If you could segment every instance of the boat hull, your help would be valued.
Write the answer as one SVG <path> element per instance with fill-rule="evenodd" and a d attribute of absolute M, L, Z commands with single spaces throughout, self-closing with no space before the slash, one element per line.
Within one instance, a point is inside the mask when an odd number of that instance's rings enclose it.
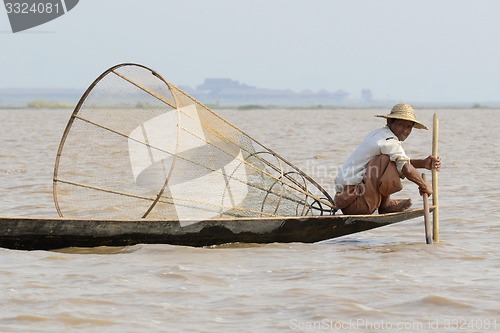
<path fill-rule="evenodd" d="M 311 243 L 347 235 L 380 227 L 423 216 L 423 208 L 403 212 L 377 215 L 345 215 L 233 219 L 200 221 L 196 222 L 153 220 L 94 220 L 59 218 L 7 217 L 0 217 L 0 247 L 23 250 L 48 250 L 72 247 L 125 246 L 137 244 L 165 244 L 191 246 L 206 246 L 230 243 L 285 243 L 296 242 Z"/>

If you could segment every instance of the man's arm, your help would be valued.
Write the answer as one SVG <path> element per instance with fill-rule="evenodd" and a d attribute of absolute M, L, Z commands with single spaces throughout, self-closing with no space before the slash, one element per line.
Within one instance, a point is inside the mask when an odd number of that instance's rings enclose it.
<path fill-rule="evenodd" d="M 427 194 L 432 196 L 433 192 L 430 186 L 424 181 L 419 173 L 413 165 L 413 163 L 407 163 L 403 166 L 402 171 L 403 175 L 408 179 L 418 185 L 420 194 L 427 193 Z"/>
<path fill-rule="evenodd" d="M 441 161 L 440 156 L 436 158 L 432 156 L 428 156 L 428 157 L 424 159 L 420 159 L 410 160 L 411 165 L 415 168 L 423 168 L 428 170 L 432 170 L 434 166 L 438 172 L 440 169 L 441 165 Z"/>

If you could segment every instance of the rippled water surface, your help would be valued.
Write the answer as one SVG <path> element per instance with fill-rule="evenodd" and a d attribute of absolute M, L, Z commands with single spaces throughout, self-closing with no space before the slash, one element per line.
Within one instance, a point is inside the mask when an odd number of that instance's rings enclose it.
<path fill-rule="evenodd" d="M 500 110 L 418 110 L 418 116 L 429 126 L 436 111 L 440 119 L 440 154 L 443 160 L 443 169 L 439 176 L 440 188 L 441 243 L 425 245 L 423 220 L 416 219 L 374 230 L 316 244 L 229 245 L 210 248 L 196 248 L 162 245 L 140 245 L 116 248 L 66 249 L 58 251 L 20 251 L 0 249 L 0 332 L 181 332 L 230 332 L 321 331 L 354 332 L 500 332 L 500 258 L 498 248 L 500 233 L 500 181 L 497 158 L 500 154 L 500 141 L 497 134 Z M 254 137 L 299 166 L 331 192 L 336 169 L 370 129 L 382 126 L 383 120 L 372 116 L 388 110 L 340 110 L 222 110 L 221 114 Z M 0 216 L 56 216 L 52 195 L 52 173 L 57 147 L 71 110 L 0 110 L 1 130 L 0 167 Z M 427 156 L 431 149 L 431 132 L 415 130 L 404 145 L 410 157 Z M 412 198 L 415 206 L 422 204 L 415 185 L 405 180 L 405 188 L 399 196 Z"/>

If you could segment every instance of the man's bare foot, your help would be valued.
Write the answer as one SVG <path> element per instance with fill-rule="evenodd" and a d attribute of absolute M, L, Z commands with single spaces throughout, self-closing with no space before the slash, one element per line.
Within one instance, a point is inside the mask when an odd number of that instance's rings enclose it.
<path fill-rule="evenodd" d="M 399 200 L 390 200 L 389 204 L 383 207 L 379 207 L 378 211 L 380 215 L 381 214 L 397 212 L 401 212 L 406 210 L 411 207 L 412 203 L 411 199 L 401 199 Z"/>

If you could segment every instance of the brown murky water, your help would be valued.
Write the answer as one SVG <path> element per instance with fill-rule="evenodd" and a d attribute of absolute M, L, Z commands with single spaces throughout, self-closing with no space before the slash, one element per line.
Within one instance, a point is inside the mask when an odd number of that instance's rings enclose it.
<path fill-rule="evenodd" d="M 343 332 L 498 332 L 500 328 L 500 261 L 498 242 L 500 235 L 500 177 L 498 171 L 500 148 L 498 129 L 500 110 L 417 110 L 419 117 L 430 126 L 434 111 L 440 116 L 440 154 L 444 160 L 440 178 L 441 243 L 425 245 L 423 220 L 417 219 L 370 231 L 316 244 L 229 245 L 211 248 L 195 248 L 164 245 L 140 245 L 118 248 L 68 249 L 60 251 L 19 251 L 0 249 L 0 332 L 181 332 L 217 332 L 334 331 Z M 276 110 L 222 111 L 223 115 L 263 143 L 297 164 L 331 192 L 336 169 L 368 131 L 383 125 L 383 120 L 372 116 L 388 110 Z M 52 198 L 52 174 L 57 147 L 71 110 L 0 110 L 0 161 L 0 215 L 56 216 Z M 431 147 L 431 132 L 415 130 L 405 144 L 408 155 L 416 157 L 429 155 Z M 415 206 L 422 203 L 415 186 L 407 181 L 400 197 L 412 197 Z"/>

